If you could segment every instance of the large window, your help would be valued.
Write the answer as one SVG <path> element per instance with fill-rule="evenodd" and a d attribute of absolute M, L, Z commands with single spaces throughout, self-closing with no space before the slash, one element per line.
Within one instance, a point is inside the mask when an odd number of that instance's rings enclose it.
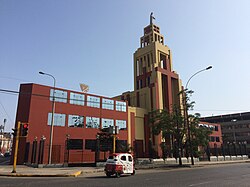
<path fill-rule="evenodd" d="M 64 114 L 60 114 L 54 113 L 54 126 L 65 126 L 65 121 L 66 115 Z M 49 113 L 48 116 L 48 123 L 46 124 L 51 125 L 52 113 Z"/>
<path fill-rule="evenodd" d="M 126 122 L 125 120 L 116 120 L 116 125 L 119 129 L 120 130 L 126 130 L 127 129 Z"/>
<path fill-rule="evenodd" d="M 102 107 L 103 109 L 114 110 L 114 100 L 108 99 L 103 98 L 102 101 Z"/>
<path fill-rule="evenodd" d="M 82 127 L 83 129 L 84 125 L 84 116 L 74 115 L 69 115 L 68 118 L 68 126 L 71 127 Z"/>
<path fill-rule="evenodd" d="M 84 104 L 85 95 L 81 94 L 77 94 L 77 93 L 70 92 L 70 104 L 81 105 L 83 106 Z"/>
<path fill-rule="evenodd" d="M 91 96 L 88 95 L 87 98 L 87 106 L 98 108 L 100 108 L 100 98 L 99 97 Z"/>
<path fill-rule="evenodd" d="M 107 128 L 111 126 L 114 126 L 114 120 L 112 119 L 108 119 L 102 118 L 102 128 Z"/>
<path fill-rule="evenodd" d="M 93 151 L 97 150 L 96 149 L 96 140 L 92 139 L 86 139 L 85 142 L 85 149 L 89 149 Z"/>
<path fill-rule="evenodd" d="M 86 117 L 86 128 L 99 128 L 100 126 L 100 118 L 92 117 Z"/>
<path fill-rule="evenodd" d="M 139 76 L 140 74 L 139 70 L 140 66 L 139 60 L 137 58 L 136 63 L 136 76 Z"/>
<path fill-rule="evenodd" d="M 56 102 L 60 102 L 67 103 L 67 92 L 65 91 L 59 90 L 55 90 L 54 94 L 55 100 Z M 51 89 L 50 92 L 50 101 L 53 101 L 53 93 L 54 89 Z"/>
<path fill-rule="evenodd" d="M 126 112 L 126 102 L 118 101 L 116 101 L 116 111 L 119 111 Z"/>

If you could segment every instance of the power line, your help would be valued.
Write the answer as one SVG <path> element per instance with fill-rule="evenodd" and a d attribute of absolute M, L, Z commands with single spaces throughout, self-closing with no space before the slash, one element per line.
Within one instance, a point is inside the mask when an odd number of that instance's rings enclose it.
<path fill-rule="evenodd" d="M 13 94 L 19 95 L 17 94 L 26 95 L 30 95 L 40 97 L 53 99 L 53 96 L 46 95 L 40 94 L 36 94 L 29 92 L 22 92 L 10 90 L 2 89 L 0 89 L 0 92 L 2 92 L 6 94 L 8 94 L 15 95 Z M 85 100 L 75 99 L 68 98 L 62 97 L 54 96 L 55 99 L 61 99 L 69 101 L 79 101 L 81 102 Z M 87 101 L 87 103 L 97 103 L 97 104 L 101 102 L 95 101 Z M 115 104 L 109 103 L 105 103 L 105 105 L 113 105 Z M 109 99 L 112 100 L 114 99 Z"/>
<path fill-rule="evenodd" d="M 1 89 L 0 88 L 0 92 L 2 92 L 6 94 L 17 95 L 17 94 L 30 95 L 46 98 L 51 98 L 52 100 L 53 96 L 52 96 L 40 94 L 36 94 L 29 92 L 20 92 L 11 90 Z M 241 111 L 249 111 L 245 109 L 196 109 L 191 111 L 196 112 L 194 111 L 198 112 L 200 111 L 207 112 L 214 112 L 219 111 L 217 112 L 224 111 L 232 112 Z M 67 98 L 55 96 L 55 99 L 63 99 L 69 101 L 83 101 L 83 100 Z M 87 103 L 98 103 L 100 102 L 92 101 L 87 101 Z M 112 105 L 114 104 L 108 103 L 104 103 L 107 105 Z M 111 100 L 113 100 L 112 98 Z"/>
<path fill-rule="evenodd" d="M 26 82 L 31 82 L 23 79 L 21 79 L 12 77 L 4 76 L 0 76 L 0 78 L 8 79 L 13 80 L 23 81 Z"/>
<path fill-rule="evenodd" d="M 8 114 L 5 108 L 1 102 L 0 100 L 0 105 L 1 105 L 6 115 L 11 122 L 13 122 L 13 121 Z"/>

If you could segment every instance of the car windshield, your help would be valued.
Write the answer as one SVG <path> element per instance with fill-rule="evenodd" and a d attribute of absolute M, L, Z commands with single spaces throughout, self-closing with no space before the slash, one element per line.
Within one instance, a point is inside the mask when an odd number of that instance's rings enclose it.
<path fill-rule="evenodd" d="M 108 160 L 109 159 L 114 159 L 114 156 L 109 156 Z"/>
<path fill-rule="evenodd" d="M 110 155 L 108 159 L 110 159 L 116 161 L 117 161 L 117 156 L 115 156 L 111 155 L 111 157 Z"/>

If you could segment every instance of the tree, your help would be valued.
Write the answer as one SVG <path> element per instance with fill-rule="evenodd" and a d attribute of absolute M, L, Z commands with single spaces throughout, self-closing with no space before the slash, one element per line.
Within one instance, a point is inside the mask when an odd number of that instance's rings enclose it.
<path fill-rule="evenodd" d="M 150 113 L 150 117 L 149 119 L 152 129 L 152 133 L 155 135 L 159 135 L 161 132 L 162 139 L 167 141 L 168 137 L 173 137 L 175 143 L 171 151 L 175 153 L 176 153 L 176 157 L 179 158 L 179 165 L 182 165 L 181 155 L 181 151 L 183 146 L 183 139 L 186 132 L 186 130 L 184 127 L 184 119 L 179 107 L 175 106 L 174 106 L 171 112 L 167 110 L 156 110 Z M 167 151 L 165 142 L 163 141 L 161 145 L 161 147 L 163 155 L 163 159 L 165 160 Z"/>
<path fill-rule="evenodd" d="M 212 132 L 210 128 L 205 127 L 201 126 L 199 126 L 200 122 L 199 117 L 200 119 L 200 114 L 198 113 L 193 114 L 195 115 L 189 115 L 190 124 L 191 136 L 192 145 L 194 156 L 197 157 L 201 154 L 200 153 L 198 150 L 199 146 L 204 148 L 208 145 L 210 137 L 209 136 Z"/>
<path fill-rule="evenodd" d="M 183 96 L 184 111 L 178 106 L 174 105 L 171 111 L 165 109 L 152 111 L 149 116 L 149 120 L 153 135 L 157 135 L 161 134 L 163 140 L 173 139 L 171 152 L 172 151 L 176 159 L 179 158 L 179 165 L 182 165 L 181 157 L 182 155 L 182 150 L 185 146 L 185 156 L 188 158 L 190 154 L 190 147 L 191 147 L 194 154 L 197 158 L 199 154 L 198 147 L 201 146 L 205 147 L 209 141 L 209 135 L 212 132 L 208 129 L 199 127 L 199 123 L 200 123 L 199 119 L 200 115 L 197 113 L 193 115 L 187 115 L 186 111 L 193 109 L 195 102 L 190 100 L 191 94 L 192 96 L 193 91 L 189 90 L 183 90 L 178 94 Z M 161 142 L 161 147 L 163 155 L 163 159 L 165 159 L 167 154 L 166 153 L 167 151 L 165 142 Z M 192 146 L 189 145 L 187 139 L 188 135 L 187 126 L 189 123 L 190 129 L 191 140 Z"/>
<path fill-rule="evenodd" d="M 191 90 L 186 90 L 188 89 L 184 90 L 183 89 L 182 93 L 184 97 L 183 104 L 184 102 L 184 108 L 186 111 L 184 114 L 188 117 L 186 117 L 186 122 L 187 126 L 189 123 L 190 133 L 190 141 L 191 145 L 190 146 L 188 140 L 185 144 L 186 150 L 186 157 L 188 158 L 190 154 L 190 150 L 192 150 L 193 156 L 198 157 L 200 154 L 199 150 L 199 146 L 204 148 L 208 146 L 209 139 L 209 135 L 213 132 L 208 128 L 201 127 L 199 126 L 200 122 L 200 113 L 190 114 L 188 116 L 187 111 L 191 110 L 193 110 L 195 102 L 190 100 L 191 95 L 192 97 L 193 91 Z"/>

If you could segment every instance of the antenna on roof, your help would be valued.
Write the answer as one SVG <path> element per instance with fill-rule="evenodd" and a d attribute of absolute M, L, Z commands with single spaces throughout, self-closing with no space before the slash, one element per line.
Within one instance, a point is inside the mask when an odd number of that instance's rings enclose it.
<path fill-rule="evenodd" d="M 81 83 L 80 84 L 81 91 L 85 93 L 89 91 L 89 86 L 85 84 Z"/>

